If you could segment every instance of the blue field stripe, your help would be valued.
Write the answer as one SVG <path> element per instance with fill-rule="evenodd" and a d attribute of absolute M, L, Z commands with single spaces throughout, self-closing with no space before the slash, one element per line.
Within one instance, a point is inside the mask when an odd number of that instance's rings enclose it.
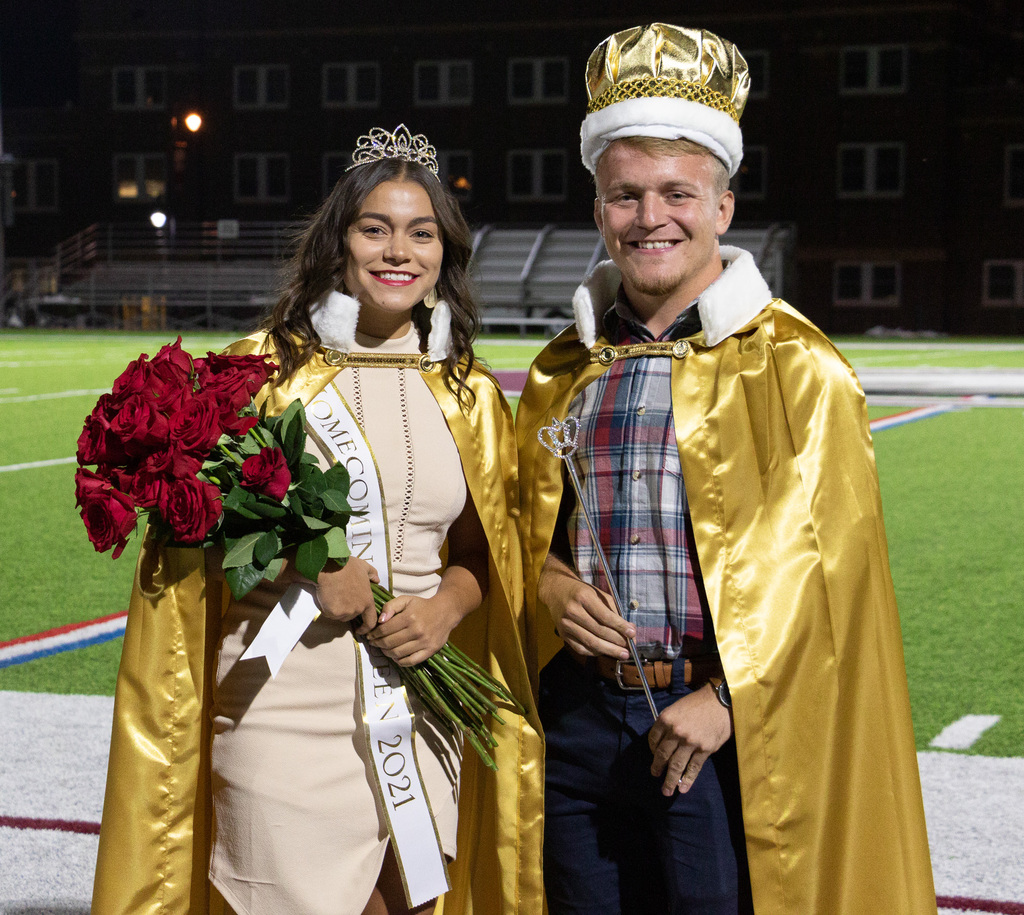
<path fill-rule="evenodd" d="M 0 669 L 25 663 L 64 652 L 99 644 L 124 636 L 124 626 L 120 628 L 83 639 L 56 645 L 49 646 L 26 654 L 0 659 Z"/>

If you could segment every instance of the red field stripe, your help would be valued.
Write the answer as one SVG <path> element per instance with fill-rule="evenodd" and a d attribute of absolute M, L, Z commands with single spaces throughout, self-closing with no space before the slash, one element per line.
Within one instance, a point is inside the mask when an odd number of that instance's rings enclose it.
<path fill-rule="evenodd" d="M 69 624 L 39 633 L 21 637 L 6 641 L 0 641 L 0 649 L 19 644 L 36 641 L 46 638 L 52 637 L 111 620 L 126 617 L 128 612 L 123 611 L 91 620 Z"/>
<path fill-rule="evenodd" d="M 970 912 L 1000 913 L 1000 915 L 1024 915 L 1024 903 L 995 901 L 974 899 L 966 897 L 954 897 L 938 896 L 937 901 L 938 908 L 947 908 Z"/>
<path fill-rule="evenodd" d="M 50 819 L 41 819 L 21 817 L 0 816 L 0 827 L 20 829 L 55 831 L 98 835 L 100 831 L 100 824 L 86 821 Z"/>

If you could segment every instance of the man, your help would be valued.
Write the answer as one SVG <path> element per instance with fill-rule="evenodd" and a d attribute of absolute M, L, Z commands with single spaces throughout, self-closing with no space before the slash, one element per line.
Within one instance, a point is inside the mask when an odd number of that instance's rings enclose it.
<path fill-rule="evenodd" d="M 518 411 L 529 632 L 547 741 L 545 881 L 552 913 L 720 913 L 755 910 L 759 915 L 932 913 L 936 911 L 901 644 L 864 397 L 852 370 L 820 331 L 770 292 L 748 253 L 718 245 L 735 209 L 728 183 L 743 157 L 739 122 L 749 86 L 746 64 L 736 47 L 709 32 L 656 24 L 613 34 L 592 53 L 586 72 L 590 102 L 582 130 L 582 157 L 596 180 L 595 218 L 612 261 L 599 265 L 574 297 L 577 325 L 562 333 L 535 359 Z M 546 448 L 564 434 L 548 427 L 571 416 L 579 423 L 577 463 L 585 506 L 580 506 L 560 460 Z M 582 508 L 588 509 L 614 579 L 606 581 Z M 658 714 L 655 722 L 639 684 L 647 679 Z M 630 662 L 629 638 L 643 656 L 642 671 Z"/>

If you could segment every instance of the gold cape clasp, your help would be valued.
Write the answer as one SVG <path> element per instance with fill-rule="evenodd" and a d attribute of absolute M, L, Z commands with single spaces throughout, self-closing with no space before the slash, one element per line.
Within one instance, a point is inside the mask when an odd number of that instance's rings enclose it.
<path fill-rule="evenodd" d="M 349 366 L 364 368 L 415 368 L 424 374 L 432 371 L 436 364 L 425 354 L 409 354 L 383 353 L 379 354 L 363 352 L 350 353 L 324 348 L 323 353 L 324 361 L 331 366 L 340 368 Z"/>
<path fill-rule="evenodd" d="M 649 356 L 672 357 L 680 360 L 690 353 L 690 344 L 684 340 L 678 340 L 673 342 L 664 341 L 639 343 L 620 346 L 615 346 L 608 344 L 593 347 L 589 352 L 589 360 L 591 364 L 598 363 L 607 366 L 621 359 L 635 358 Z"/>

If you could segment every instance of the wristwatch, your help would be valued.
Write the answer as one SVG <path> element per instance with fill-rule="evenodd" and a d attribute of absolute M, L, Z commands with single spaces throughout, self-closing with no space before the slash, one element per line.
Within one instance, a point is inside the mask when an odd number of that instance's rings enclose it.
<path fill-rule="evenodd" d="M 731 696 L 728 684 L 724 679 L 716 678 L 710 678 L 709 682 L 713 689 L 720 704 L 724 707 L 728 709 L 732 708 Z"/>

